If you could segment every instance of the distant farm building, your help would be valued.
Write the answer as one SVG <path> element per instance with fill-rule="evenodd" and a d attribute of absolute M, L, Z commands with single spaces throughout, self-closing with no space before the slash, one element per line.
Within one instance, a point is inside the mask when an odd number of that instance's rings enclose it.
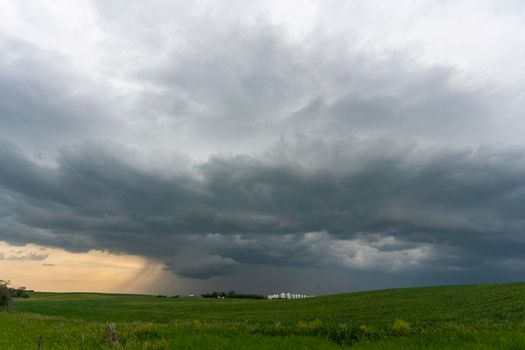
<path fill-rule="evenodd" d="M 269 299 L 297 299 L 308 298 L 315 297 L 312 295 L 308 295 L 296 293 L 283 292 L 281 293 L 274 294 L 270 294 L 266 297 Z"/>

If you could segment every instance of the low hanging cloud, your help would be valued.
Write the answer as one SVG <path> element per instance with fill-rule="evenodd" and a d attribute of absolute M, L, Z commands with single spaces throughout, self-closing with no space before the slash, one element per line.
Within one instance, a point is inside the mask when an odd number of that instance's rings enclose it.
<path fill-rule="evenodd" d="M 298 142 L 280 142 L 267 152 L 257 155 L 216 156 L 176 175 L 150 171 L 131 157 L 132 151 L 106 144 L 87 143 L 64 151 L 57 157 L 55 166 L 43 165 L 29 159 L 23 151 L 4 141 L 0 150 L 0 182 L 2 201 L 2 239 L 19 244 L 31 242 L 76 251 L 98 249 L 142 255 L 166 263 L 166 268 L 187 277 L 204 278 L 233 272 L 240 264 L 315 267 L 338 266 L 360 269 L 472 268 L 510 258 L 522 259 L 525 242 L 521 235 L 525 227 L 522 217 L 525 200 L 525 154 L 521 148 L 481 147 L 477 149 L 443 150 L 422 149 L 412 144 L 400 145 L 392 141 L 344 142 L 329 143 L 301 138 Z"/>
<path fill-rule="evenodd" d="M 50 255 L 46 254 L 40 254 L 32 252 L 28 252 L 23 250 L 17 250 L 19 251 L 0 252 L 0 260 L 19 261 L 41 261 L 46 259 Z"/>

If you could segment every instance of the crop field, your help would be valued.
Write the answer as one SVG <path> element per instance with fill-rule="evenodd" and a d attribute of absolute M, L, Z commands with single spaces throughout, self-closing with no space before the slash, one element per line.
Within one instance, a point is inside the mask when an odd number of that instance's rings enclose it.
<path fill-rule="evenodd" d="M 152 296 L 82 293 L 31 293 L 30 299 L 18 299 L 8 312 L 0 312 L 0 349 L 36 349 L 41 336 L 43 349 L 111 349 L 107 327 L 110 322 L 115 323 L 120 349 L 391 349 L 525 349 L 525 283 L 514 284 L 431 287 L 374 291 L 318 297 L 309 299 L 277 300 L 162 298 Z"/>

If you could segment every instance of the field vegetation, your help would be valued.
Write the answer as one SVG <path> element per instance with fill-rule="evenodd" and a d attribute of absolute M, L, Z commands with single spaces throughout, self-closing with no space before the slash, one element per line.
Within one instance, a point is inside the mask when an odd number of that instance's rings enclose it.
<path fill-rule="evenodd" d="M 82 293 L 31 293 L 29 299 L 17 299 L 10 312 L 0 313 L 0 349 L 35 349 L 41 335 L 44 349 L 112 349 L 108 339 L 107 325 L 111 322 L 115 324 L 121 349 L 342 349 L 346 348 L 361 349 L 525 349 L 525 283 L 501 285 L 453 286 L 386 290 L 325 296 L 306 299 L 278 300 L 180 298 L 160 298 L 153 296 Z"/>

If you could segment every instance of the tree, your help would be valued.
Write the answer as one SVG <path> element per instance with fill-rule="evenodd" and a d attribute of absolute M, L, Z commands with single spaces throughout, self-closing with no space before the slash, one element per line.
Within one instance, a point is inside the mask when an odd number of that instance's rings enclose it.
<path fill-rule="evenodd" d="M 20 287 L 16 288 L 8 288 L 10 292 L 11 297 L 14 298 L 29 298 L 29 294 L 26 292 L 26 288 L 24 287 Z"/>
<path fill-rule="evenodd" d="M 10 281 L 0 280 L 0 310 L 7 310 L 12 301 L 10 283 Z"/>

